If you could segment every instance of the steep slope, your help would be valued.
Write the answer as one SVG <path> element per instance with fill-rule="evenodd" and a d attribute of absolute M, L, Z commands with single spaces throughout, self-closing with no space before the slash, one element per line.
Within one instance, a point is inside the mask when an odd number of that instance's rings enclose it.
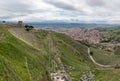
<path fill-rule="evenodd" d="M 22 28 L 17 28 L 7 29 L 0 27 L 0 81 L 51 81 L 51 75 L 52 73 L 63 72 L 73 81 L 79 81 L 80 77 L 85 73 L 87 73 L 92 70 L 95 75 L 95 80 L 110 81 L 108 80 L 115 81 L 119 81 L 119 78 L 118 78 L 120 75 L 118 74 L 120 71 L 118 70 L 116 71 L 112 70 L 108 70 L 101 68 L 95 66 L 89 58 L 88 53 L 88 48 L 80 43 L 63 34 L 54 32 L 53 31 L 39 30 L 33 30 L 28 32 L 26 31 Z M 111 75 L 117 75 L 112 78 L 111 79 Z M 110 74 L 108 73 L 111 72 Z"/>
<path fill-rule="evenodd" d="M 52 63 L 52 64 L 50 72 L 55 72 L 56 70 L 57 69 L 63 68 L 66 69 L 67 72 L 70 72 L 69 69 L 63 67 L 65 66 L 69 68 L 70 67 L 71 67 L 75 68 L 71 74 L 73 74 L 70 76 L 75 76 L 76 81 L 77 80 L 81 77 L 77 75 L 79 75 L 83 72 L 87 70 L 90 70 L 89 64 L 90 65 L 88 61 L 90 61 L 87 56 L 87 50 L 86 52 L 87 47 L 75 41 L 69 37 L 63 34 L 56 33 L 51 31 L 40 30 L 36 30 L 30 31 L 28 32 L 24 30 L 21 28 L 14 28 L 10 29 L 10 31 L 13 35 L 27 44 L 31 46 L 36 49 L 36 48 L 42 51 L 45 49 L 44 53 L 45 52 L 49 53 L 47 55 L 49 56 L 46 58 L 50 60 L 48 61 Z M 31 41 L 34 39 L 33 38 L 38 40 L 36 41 L 40 41 L 38 42 Z M 35 46 L 34 42 L 35 43 L 37 44 L 35 45 L 42 45 L 40 46 Z M 60 60 L 62 62 L 62 66 L 60 62 Z M 79 69 L 82 72 L 78 72 Z M 56 67 L 57 65 L 57 68 L 54 68 Z M 28 39 L 29 36 L 29 41 Z M 32 35 L 31 33 L 32 31 Z M 83 51 L 80 51 L 81 50 Z M 56 54 L 58 55 L 55 55 Z M 77 76 L 79 77 L 76 77 Z"/>
<path fill-rule="evenodd" d="M 69 66 L 74 66 L 75 63 L 76 65 L 76 68 L 82 71 L 79 73 L 78 74 L 77 69 L 76 70 L 77 75 L 73 75 L 76 77 L 80 74 L 85 70 L 90 70 L 89 69 L 89 67 L 86 63 L 90 64 L 88 62 L 84 63 L 81 61 L 86 61 L 81 57 L 79 57 L 75 55 L 75 48 L 74 48 L 74 52 L 72 51 L 70 50 L 74 47 L 71 47 L 71 45 L 66 46 L 65 42 L 60 43 L 62 40 L 57 37 L 56 33 L 49 31 L 40 30 L 36 31 L 31 31 L 32 33 L 24 31 L 23 29 L 18 29 L 19 31 L 12 29 L 16 31 L 17 32 L 12 33 L 11 29 L 8 31 L 7 29 L 0 27 L 0 34 L 1 32 L 0 39 L 0 65 L 0 81 L 39 81 L 49 81 L 50 79 L 50 73 L 54 72 L 61 67 L 65 68 L 64 67 L 67 62 Z M 56 50 L 57 55 L 61 61 L 63 65 L 59 64 L 59 60 L 55 58 L 57 58 L 55 54 L 55 52 Z M 19 33 L 15 33 L 18 32 L 19 32 L 22 31 L 22 35 L 19 37 Z M 64 52 L 64 49 L 66 49 L 64 55 L 60 53 Z M 30 42 L 34 39 L 37 40 L 37 43 L 34 41 Z M 68 55 L 67 56 L 68 51 L 71 51 Z M 71 57 L 76 58 L 72 60 L 73 59 Z M 22 37 L 23 35 L 25 37 Z M 77 66 L 78 64 L 80 66 Z M 83 67 L 86 66 L 86 68 Z M 77 65 L 76 62 L 78 63 Z M 79 79 L 78 77 L 77 80 Z M 10 33 L 8 32 L 10 31 Z M 36 44 L 34 44 L 35 42 Z M 55 44 L 56 42 L 56 46 Z M 83 68 L 81 69 L 79 68 Z M 72 76 L 71 74 L 70 76 Z M 65 48 L 62 48 L 63 47 Z M 54 49 L 55 47 L 55 50 Z M 58 67 L 55 67 L 56 66 Z"/>
<path fill-rule="evenodd" d="M 43 81 L 47 81 L 49 79 L 46 75 L 46 69 L 44 67 L 44 62 L 47 62 L 46 55 L 45 57 L 46 51 L 44 50 L 40 51 L 21 41 L 9 33 L 6 29 L 0 28 L 0 32 L 4 35 L 1 40 L 0 43 L 0 65 L 1 63 L 0 68 L 0 81 L 39 81 L 43 79 L 45 80 Z"/>
<path fill-rule="evenodd" d="M 17 38 L 23 41 L 29 45 L 36 48 L 37 49 L 39 49 L 40 45 L 39 47 L 40 43 L 39 45 L 40 42 L 37 40 L 39 40 L 34 34 L 34 32 L 30 31 L 28 32 L 24 30 L 26 29 L 22 28 L 10 28 L 9 30 L 11 34 L 15 36 Z"/>

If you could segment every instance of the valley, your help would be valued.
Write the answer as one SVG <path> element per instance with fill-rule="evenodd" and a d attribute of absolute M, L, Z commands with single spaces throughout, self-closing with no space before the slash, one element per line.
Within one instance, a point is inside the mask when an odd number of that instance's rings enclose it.
<path fill-rule="evenodd" d="M 120 81 L 120 0 L 0 0 L 0 81 Z"/>
<path fill-rule="evenodd" d="M 119 74 L 120 70 L 115 68 L 119 63 L 119 54 L 115 55 L 114 52 L 108 51 L 103 50 L 98 47 L 94 47 L 97 46 L 96 43 L 92 45 L 88 43 L 83 43 L 68 36 L 63 33 L 59 32 L 56 32 L 51 30 L 35 29 L 26 32 L 24 28 L 11 27 L 5 28 L 2 24 L 0 27 L 0 39 L 1 37 L 0 44 L 0 81 L 81 81 L 79 80 L 84 81 L 84 80 L 85 76 L 87 78 L 85 80 L 96 81 L 109 81 L 107 80 L 116 81 L 120 81 L 119 79 L 120 75 Z M 119 51 L 119 48 L 116 48 L 116 51 Z M 6 26 L 10 26 L 12 25 L 8 25 Z"/>

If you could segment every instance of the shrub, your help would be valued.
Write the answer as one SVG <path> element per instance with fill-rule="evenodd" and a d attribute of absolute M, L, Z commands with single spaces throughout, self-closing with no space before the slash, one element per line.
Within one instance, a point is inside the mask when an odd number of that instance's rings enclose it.
<path fill-rule="evenodd" d="M 24 26 L 26 31 L 29 31 L 33 29 L 35 27 L 32 26 L 26 25 Z"/>

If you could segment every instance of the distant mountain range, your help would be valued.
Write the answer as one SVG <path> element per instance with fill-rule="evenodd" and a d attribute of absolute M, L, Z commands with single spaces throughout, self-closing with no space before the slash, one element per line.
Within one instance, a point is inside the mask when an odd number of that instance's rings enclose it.
<path fill-rule="evenodd" d="M 69 21 L 48 21 L 34 22 L 29 22 L 23 21 L 25 26 L 25 24 L 27 24 L 32 25 L 36 27 L 113 27 L 120 26 L 120 24 L 119 23 L 115 24 L 111 23 L 108 23 L 104 21 L 88 22 L 84 22 L 83 21 L 81 22 L 80 22 L 76 21 L 78 22 L 72 21 L 67 22 Z M 6 22 L 14 24 L 12 23 L 18 23 L 15 21 L 6 21 Z M 2 24 L 2 21 L 1 22 Z"/>
<path fill-rule="evenodd" d="M 116 24 L 109 24 L 95 23 L 81 23 L 67 22 L 28 22 L 23 24 L 28 24 L 32 25 L 36 27 L 113 27 L 120 26 L 120 25 Z"/>

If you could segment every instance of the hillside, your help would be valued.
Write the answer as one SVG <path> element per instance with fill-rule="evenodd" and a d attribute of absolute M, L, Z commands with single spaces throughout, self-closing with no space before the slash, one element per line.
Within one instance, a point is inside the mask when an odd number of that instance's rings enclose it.
<path fill-rule="evenodd" d="M 54 48 L 56 48 L 56 52 L 61 56 L 60 58 L 67 63 L 68 61 L 68 65 L 75 66 L 79 69 L 80 68 L 84 69 L 85 70 L 89 69 L 89 65 L 88 67 L 87 64 L 80 61 L 78 60 L 81 60 L 86 61 L 81 57 L 75 56 L 72 50 L 74 45 L 72 46 L 66 46 L 67 44 L 65 40 L 65 42 L 61 39 L 57 37 L 57 33 L 56 35 L 56 37 L 54 32 L 41 30 L 37 31 L 30 31 L 34 33 L 34 35 L 32 39 L 31 36 L 31 34 L 25 34 L 29 32 L 23 31 L 25 37 L 24 38 L 20 37 L 25 41 L 22 41 L 17 38 L 8 32 L 9 31 L 3 28 L 0 28 L 1 36 L 0 47 L 0 56 L 1 66 L 0 73 L 1 73 L 0 77 L 0 81 L 8 81 L 6 80 L 13 81 L 41 81 L 47 81 L 51 78 L 50 77 L 48 74 L 51 72 L 53 72 L 57 69 L 53 66 L 55 66 L 55 64 L 59 67 L 59 65 L 56 58 L 54 54 Z M 30 41 L 34 38 L 36 38 L 38 42 L 39 41 L 37 44 L 33 44 L 34 42 Z M 71 39 L 70 39 L 73 43 L 73 45 L 75 41 L 74 41 Z M 52 60 L 53 60 L 57 63 L 52 63 Z M 54 46 L 55 42 L 58 45 Z M 76 58 L 72 60 L 69 60 L 72 59 L 72 57 Z M 74 74 L 75 78 L 79 73 L 75 75 Z M 40 46 L 35 46 L 38 44 Z M 63 52 L 66 54 L 61 54 Z M 78 64 L 74 64 L 77 62 L 78 62 Z M 68 53 L 69 52 L 68 56 L 66 53 Z M 21 31 L 24 29 L 20 29 Z M 80 54 L 80 52 L 77 53 Z M 83 67 L 85 66 L 86 68 Z M 76 52 L 75 50 L 74 52 Z M 69 59 L 67 59 L 68 57 Z M 76 71 L 75 73 L 77 73 Z M 64 55 L 66 56 L 63 56 Z"/>
<path fill-rule="evenodd" d="M 119 70 L 111 69 L 108 68 L 108 69 L 101 68 L 93 64 L 91 60 L 89 58 L 87 48 L 88 50 L 88 47 L 78 42 L 63 34 L 57 33 L 52 31 L 40 30 L 25 31 L 23 28 L 14 28 L 6 29 L 2 27 L 0 27 L 0 81 L 51 81 L 51 73 L 62 71 L 65 71 L 65 74 L 70 77 L 71 80 L 72 78 L 72 81 L 79 81 L 80 77 L 85 73 L 87 73 L 90 71 L 92 71 L 95 76 L 95 80 L 102 81 L 110 81 L 108 80 L 115 81 L 120 81 L 119 78 L 120 77 L 119 73 L 120 71 Z"/>

